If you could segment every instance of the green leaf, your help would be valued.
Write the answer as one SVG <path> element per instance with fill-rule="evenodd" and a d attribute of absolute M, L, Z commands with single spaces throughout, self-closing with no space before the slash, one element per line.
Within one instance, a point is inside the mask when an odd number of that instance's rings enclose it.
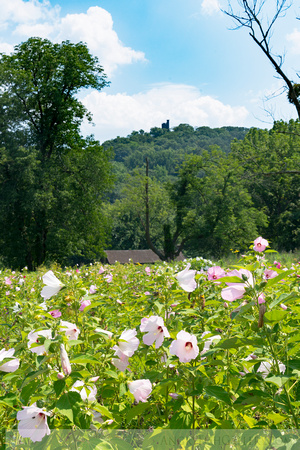
<path fill-rule="evenodd" d="M 231 405 L 232 402 L 231 401 L 230 395 L 220 386 L 209 386 L 204 388 L 205 393 L 210 396 L 215 398 L 229 405 Z"/>
<path fill-rule="evenodd" d="M 248 408 L 250 406 L 254 406 L 268 401 L 272 402 L 272 400 L 267 394 L 260 390 L 252 390 L 241 394 L 233 404 L 233 406 L 237 409 L 243 409 L 244 407 Z"/>
<path fill-rule="evenodd" d="M 193 421 L 193 417 L 191 413 L 187 413 L 184 411 L 179 411 L 173 415 L 170 421 L 170 428 L 179 430 L 180 429 L 190 429 Z"/>
<path fill-rule="evenodd" d="M 109 438 L 108 436 L 107 439 L 109 443 L 112 447 L 111 448 L 115 450 L 135 450 L 133 449 L 137 447 L 132 447 L 126 440 L 119 438 L 115 437 L 110 439 Z M 102 450 L 102 447 L 99 447 L 99 450 L 101 449 Z"/>
<path fill-rule="evenodd" d="M 26 404 L 27 404 L 31 396 L 35 391 L 36 393 L 37 388 L 40 384 L 40 381 L 38 380 L 34 380 L 24 386 L 21 392 L 21 397 L 25 405 Z"/>
<path fill-rule="evenodd" d="M 289 293 L 285 293 L 281 294 L 278 298 L 272 301 L 269 306 L 269 309 L 271 309 L 275 306 L 280 303 L 287 303 L 291 300 L 296 299 L 294 298 L 299 298 L 300 296 L 299 294 L 293 291 L 294 292 Z"/>
<path fill-rule="evenodd" d="M 226 349 L 243 347 L 244 346 L 253 346 L 255 347 L 262 346 L 264 343 L 263 339 L 251 339 L 238 337 L 234 337 L 225 340 L 217 344 L 217 347 Z"/>
<path fill-rule="evenodd" d="M 70 375 L 69 374 L 69 378 L 74 378 L 74 381 L 76 381 L 80 379 L 84 379 L 85 378 L 90 377 L 92 376 L 90 372 L 88 370 L 84 369 L 83 370 L 77 371 L 72 371 Z"/>
<path fill-rule="evenodd" d="M 10 407 L 14 407 L 14 405 L 17 401 L 17 399 L 16 395 L 12 393 L 9 393 L 2 397 L 0 397 L 0 404 L 3 404 Z"/>
<path fill-rule="evenodd" d="M 34 379 L 43 374 L 50 372 L 50 369 L 47 368 L 45 369 L 33 372 L 30 372 L 23 382 L 23 386 L 29 383 L 30 382 Z"/>
<path fill-rule="evenodd" d="M 284 416 L 277 413 L 269 413 L 267 416 L 268 419 L 273 421 L 275 425 L 282 422 L 283 421 L 289 418 L 287 417 L 289 416 Z"/>
<path fill-rule="evenodd" d="M 100 412 L 102 416 L 108 417 L 109 419 L 113 419 L 113 415 L 112 414 L 106 407 L 101 405 L 97 403 L 93 405 L 93 409 L 98 412 Z"/>
<path fill-rule="evenodd" d="M 246 345 L 246 344 L 243 343 L 241 338 L 235 337 L 227 339 L 219 343 L 217 343 L 216 347 L 221 348 L 227 349 L 232 348 L 238 348 L 238 347 Z"/>
<path fill-rule="evenodd" d="M 290 357 L 296 355 L 300 354 L 299 353 L 300 347 L 300 343 L 295 344 L 287 351 L 287 355 Z"/>
<path fill-rule="evenodd" d="M 54 389 L 57 397 L 59 397 L 59 396 L 64 389 L 66 384 L 64 379 L 60 379 L 62 380 L 56 380 L 54 383 Z"/>
<path fill-rule="evenodd" d="M 72 392 L 65 393 L 60 397 L 56 404 L 56 408 L 58 409 L 60 413 L 66 416 L 72 422 L 74 422 L 74 413 L 78 412 L 79 408 L 75 406 L 78 402 L 82 403 L 82 401 L 79 393 L 78 392 L 70 391 Z"/>
<path fill-rule="evenodd" d="M 79 355 L 75 355 L 70 361 L 70 363 L 81 364 L 86 364 L 90 363 L 95 364 L 102 364 L 102 361 L 100 361 L 93 356 L 91 355 L 81 354 L 77 354 Z"/>
<path fill-rule="evenodd" d="M 141 416 L 145 411 L 147 409 L 152 405 L 148 405 L 150 404 L 146 402 L 144 403 L 141 402 L 134 406 L 130 409 L 126 411 L 126 416 L 125 414 L 126 422 L 129 423 L 134 417 L 138 416 Z"/>
<path fill-rule="evenodd" d="M 45 339 L 43 344 L 45 348 L 45 351 L 48 352 L 50 345 L 53 344 L 53 340 L 51 339 Z"/>
<path fill-rule="evenodd" d="M 160 314 L 162 309 L 164 305 L 159 302 L 160 301 L 155 301 L 154 303 L 157 308 L 159 314 Z"/>
<path fill-rule="evenodd" d="M 257 422 L 255 418 L 247 416 L 248 415 L 243 415 L 243 418 L 249 427 L 251 428 L 255 427 L 255 426 Z"/>
<path fill-rule="evenodd" d="M 240 307 L 238 307 L 237 311 L 232 311 L 231 316 L 232 320 L 244 320 L 243 315 L 243 314 L 252 309 L 254 302 L 249 302 L 251 303 L 247 303 L 247 304 Z"/>
<path fill-rule="evenodd" d="M 84 341 L 80 340 L 70 340 L 69 339 L 68 344 L 69 347 L 77 345 L 84 343 Z"/>
<path fill-rule="evenodd" d="M 265 381 L 271 383 L 275 384 L 278 388 L 281 388 L 289 379 L 289 377 L 285 376 L 271 376 L 273 377 L 269 377 L 265 378 Z"/>
<path fill-rule="evenodd" d="M 293 269 L 289 269 L 291 270 L 284 271 L 280 273 L 280 274 L 273 278 L 269 279 L 267 283 L 267 287 L 270 287 L 274 285 L 282 280 L 285 280 L 286 282 L 286 277 L 291 274 L 295 272 L 295 270 Z"/>
<path fill-rule="evenodd" d="M 187 403 L 185 403 L 181 405 L 181 409 L 186 412 L 189 413 L 193 412 L 192 411 L 192 410 L 191 406 Z"/>
<path fill-rule="evenodd" d="M 120 378 L 119 377 L 119 376 L 115 371 L 111 370 L 106 370 L 105 373 L 108 377 L 116 379 Z"/>
<path fill-rule="evenodd" d="M 84 443 L 84 450 L 114 450 L 114 448 L 109 442 L 102 439 L 101 439 L 94 438 L 90 439 Z"/>
<path fill-rule="evenodd" d="M 265 322 L 274 323 L 282 321 L 288 314 L 288 311 L 282 310 L 282 309 L 280 310 L 275 310 L 267 311 L 264 316 L 264 318 Z"/>

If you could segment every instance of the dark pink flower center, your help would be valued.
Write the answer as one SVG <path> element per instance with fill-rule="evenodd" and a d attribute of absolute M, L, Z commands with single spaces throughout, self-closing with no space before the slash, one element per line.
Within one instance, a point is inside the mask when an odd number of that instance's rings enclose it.
<path fill-rule="evenodd" d="M 193 347 L 192 343 L 190 342 L 186 342 L 185 347 L 187 351 L 190 351 Z"/>
<path fill-rule="evenodd" d="M 212 278 L 214 279 L 217 279 L 217 276 L 215 275 L 214 274 Z"/>
<path fill-rule="evenodd" d="M 161 334 L 163 332 L 163 328 L 160 326 L 158 326 L 158 330 Z"/>
<path fill-rule="evenodd" d="M 40 412 L 39 414 L 38 412 L 38 416 L 42 417 L 43 419 L 45 416 L 45 414 L 44 414 Z M 32 416 L 32 419 L 35 419 L 36 417 L 37 416 Z"/>

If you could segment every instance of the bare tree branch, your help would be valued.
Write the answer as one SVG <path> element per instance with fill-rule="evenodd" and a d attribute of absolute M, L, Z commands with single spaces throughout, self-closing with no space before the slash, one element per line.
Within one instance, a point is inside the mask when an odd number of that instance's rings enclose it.
<path fill-rule="evenodd" d="M 292 3 L 290 0 L 276 0 L 275 11 L 270 19 L 263 17 L 263 10 L 267 0 L 237 0 L 241 12 L 234 11 L 230 0 L 228 0 L 228 10 L 222 10 L 226 15 L 232 18 L 237 25 L 234 29 L 238 29 L 244 27 L 249 29 L 249 34 L 254 41 L 263 52 L 272 65 L 279 77 L 284 81 L 288 94 L 288 99 L 295 107 L 297 111 L 298 117 L 300 120 L 300 103 L 299 98 L 300 88 L 286 74 L 282 67 L 284 59 L 282 55 L 274 54 L 270 46 L 270 40 L 275 23 L 280 18 L 284 17 L 288 9 L 291 7 Z M 275 0 L 271 0 L 271 3 L 275 4 Z"/>

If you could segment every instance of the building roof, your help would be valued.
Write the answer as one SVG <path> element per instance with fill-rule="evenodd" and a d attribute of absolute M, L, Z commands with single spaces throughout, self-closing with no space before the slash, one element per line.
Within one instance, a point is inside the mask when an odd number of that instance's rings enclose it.
<path fill-rule="evenodd" d="M 160 259 L 153 251 L 149 249 L 143 250 L 105 250 L 107 257 L 107 261 L 109 264 L 113 264 L 117 262 L 124 264 L 129 262 L 130 259 L 134 263 L 146 264 L 153 263 L 160 261 Z M 183 260 L 184 258 L 183 254 L 181 253 L 175 260 Z"/>

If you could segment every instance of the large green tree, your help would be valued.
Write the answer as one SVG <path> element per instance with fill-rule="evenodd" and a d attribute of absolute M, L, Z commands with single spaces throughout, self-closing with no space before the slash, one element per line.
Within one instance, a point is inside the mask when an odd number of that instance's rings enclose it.
<path fill-rule="evenodd" d="M 97 58 L 91 56 L 85 44 L 81 43 L 75 44 L 66 41 L 59 44 L 54 44 L 49 41 L 38 38 L 30 38 L 29 40 L 15 47 L 13 55 L 1 55 L 0 66 L 1 103 L 6 110 L 10 110 L 14 129 L 21 128 L 26 131 L 30 144 L 36 146 L 44 159 L 51 157 L 53 151 L 61 150 L 70 145 L 78 138 L 81 124 L 84 117 L 91 121 L 90 115 L 76 96 L 79 90 L 83 88 L 101 89 L 107 84 L 105 76 Z"/>
<path fill-rule="evenodd" d="M 199 255 L 217 257 L 228 254 L 231 249 L 236 250 L 247 248 L 248 242 L 256 237 L 258 227 L 266 224 L 266 216 L 263 211 L 255 209 L 249 192 L 242 177 L 243 169 L 231 155 L 227 155 L 218 148 L 212 148 L 210 152 L 205 151 L 200 155 L 189 155 L 181 167 L 179 173 L 179 177 L 173 186 L 172 196 L 176 207 L 176 213 L 177 226 L 184 242 L 184 250 L 190 255 L 195 256 Z"/>
<path fill-rule="evenodd" d="M 251 195 L 254 205 L 258 210 L 265 211 L 268 217 L 268 224 L 260 229 L 261 233 L 272 242 L 272 246 L 280 250 L 290 251 L 300 247 L 300 122 L 292 120 L 288 123 L 282 122 L 276 122 L 271 130 L 251 129 L 243 140 L 232 144 L 232 156 L 243 169 L 243 177 L 244 183 Z"/>
<path fill-rule="evenodd" d="M 31 38 L 16 47 L 12 55 L 1 55 L 0 64 L 0 150 L 0 252 L 5 263 L 15 266 L 27 265 L 31 268 L 49 260 L 68 261 L 72 256 L 92 258 L 100 255 L 105 241 L 105 222 L 102 213 L 102 199 L 111 184 L 110 151 L 102 148 L 98 142 L 91 138 L 83 139 L 79 131 L 83 118 L 92 119 L 76 95 L 81 88 L 101 89 L 107 84 L 105 75 L 97 59 L 91 56 L 84 43 L 73 44 L 68 41 L 57 44 L 38 38 Z"/>

